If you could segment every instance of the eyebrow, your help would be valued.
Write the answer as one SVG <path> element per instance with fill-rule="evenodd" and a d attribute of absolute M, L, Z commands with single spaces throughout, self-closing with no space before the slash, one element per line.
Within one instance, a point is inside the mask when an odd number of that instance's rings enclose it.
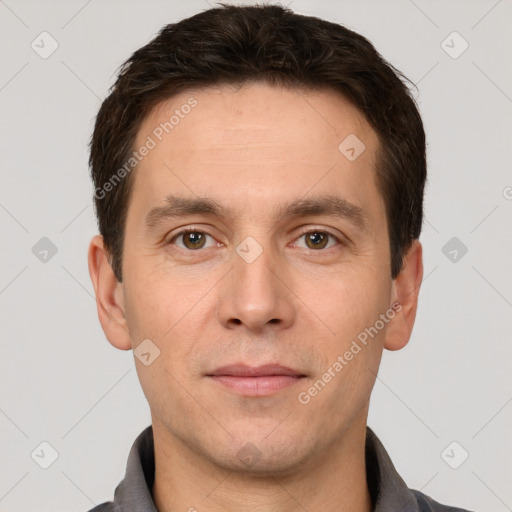
<path fill-rule="evenodd" d="M 323 195 L 306 199 L 299 199 L 285 203 L 273 209 L 273 214 L 276 219 L 326 215 L 348 221 L 363 232 L 368 230 L 368 217 L 364 209 L 351 203 L 343 197 L 331 195 Z M 165 197 L 166 204 L 151 209 L 145 219 L 145 225 L 148 230 L 153 230 L 166 220 L 194 215 L 208 215 L 225 219 L 234 217 L 235 213 L 232 209 L 221 204 L 213 198 L 203 197 L 196 198 L 172 195 Z"/>

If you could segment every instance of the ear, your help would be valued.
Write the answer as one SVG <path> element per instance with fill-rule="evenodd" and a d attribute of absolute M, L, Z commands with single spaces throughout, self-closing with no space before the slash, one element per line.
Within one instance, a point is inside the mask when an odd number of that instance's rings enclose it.
<path fill-rule="evenodd" d="M 89 246 L 88 257 L 89 272 L 95 291 L 98 315 L 103 330 L 109 342 L 115 347 L 121 350 L 128 350 L 132 349 L 131 340 L 127 326 L 125 316 L 123 286 L 116 278 L 108 259 L 108 253 L 104 246 L 102 235 L 97 235 L 92 238 Z"/>
<path fill-rule="evenodd" d="M 389 323 L 386 332 L 384 344 L 385 348 L 392 351 L 402 349 L 408 342 L 411 335 L 416 315 L 419 292 L 423 276 L 422 246 L 419 240 L 415 240 L 408 251 L 404 258 L 402 269 L 392 284 L 392 302 L 391 307 L 396 313 L 393 319 Z"/>

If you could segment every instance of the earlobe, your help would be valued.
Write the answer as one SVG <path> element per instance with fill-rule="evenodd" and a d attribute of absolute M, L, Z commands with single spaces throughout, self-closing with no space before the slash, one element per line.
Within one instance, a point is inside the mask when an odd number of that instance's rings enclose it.
<path fill-rule="evenodd" d="M 117 281 L 111 266 L 108 260 L 108 254 L 104 246 L 102 235 L 97 235 L 92 238 L 89 246 L 88 257 L 88 262 L 89 272 L 95 291 L 98 315 L 103 330 L 110 343 L 115 347 L 121 350 L 130 350 L 132 347 L 128 329 L 126 324 L 123 288 L 122 284 Z"/>
<path fill-rule="evenodd" d="M 412 332 L 416 315 L 418 301 L 418 297 L 423 276 L 422 247 L 419 240 L 415 240 L 405 256 L 401 272 L 393 282 L 392 297 L 392 304 L 398 304 L 393 308 L 396 312 L 395 317 L 389 323 L 386 333 L 384 347 L 392 351 L 402 349 L 408 342 Z"/>

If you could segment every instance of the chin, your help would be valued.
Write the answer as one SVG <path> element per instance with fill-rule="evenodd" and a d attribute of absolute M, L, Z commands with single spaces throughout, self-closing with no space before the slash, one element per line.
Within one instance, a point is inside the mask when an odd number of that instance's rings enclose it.
<path fill-rule="evenodd" d="M 236 440 L 230 439 L 230 444 L 223 457 L 218 452 L 214 462 L 228 470 L 250 475 L 271 476 L 292 474 L 305 464 L 308 458 L 303 436 L 293 435 L 284 429 L 280 433 L 274 432 L 269 435 L 270 429 L 265 429 L 255 434 L 254 430 L 246 436 L 237 435 Z"/>
<path fill-rule="evenodd" d="M 302 457 L 297 452 L 297 450 L 282 450 L 269 452 L 266 450 L 255 449 L 254 446 L 247 443 L 236 454 L 230 453 L 229 456 L 220 463 L 216 461 L 218 465 L 222 466 L 226 469 L 241 474 L 247 474 L 248 476 L 271 477 L 291 475 L 302 467 Z"/>

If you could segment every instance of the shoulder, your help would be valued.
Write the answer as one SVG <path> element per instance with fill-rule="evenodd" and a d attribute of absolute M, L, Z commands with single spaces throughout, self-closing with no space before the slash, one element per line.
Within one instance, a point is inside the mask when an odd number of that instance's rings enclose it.
<path fill-rule="evenodd" d="M 468 510 L 441 504 L 419 491 L 411 489 L 411 491 L 414 495 L 417 501 L 418 505 L 418 510 L 421 512 L 474 512 Z"/>
<path fill-rule="evenodd" d="M 98 505 L 88 511 L 89 512 L 120 512 L 120 507 L 112 502 L 106 502 Z"/>

